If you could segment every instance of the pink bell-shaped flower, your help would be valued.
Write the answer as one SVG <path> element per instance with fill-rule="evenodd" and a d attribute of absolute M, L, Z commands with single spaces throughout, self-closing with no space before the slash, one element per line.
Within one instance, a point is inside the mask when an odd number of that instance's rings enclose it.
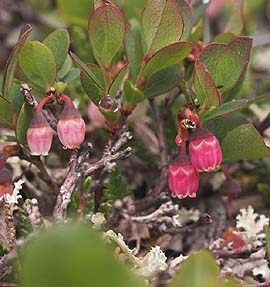
<path fill-rule="evenodd" d="M 196 169 L 194 168 L 189 159 L 187 155 L 179 155 L 172 163 L 169 168 L 168 180 L 170 189 L 173 197 L 178 197 L 180 200 L 188 196 L 194 198 L 196 197 L 196 193 L 198 189 L 199 183 L 199 175 Z"/>
<path fill-rule="evenodd" d="M 12 175 L 10 171 L 6 168 L 4 167 L 0 169 L 0 198 L 5 195 L 8 194 L 12 195 L 13 193 Z"/>
<path fill-rule="evenodd" d="M 34 116 L 27 131 L 27 142 L 30 149 L 31 154 L 34 155 L 44 155 L 44 156 L 48 155 L 49 149 L 50 151 L 53 136 L 53 132 L 49 124 L 45 118 L 42 112 L 42 106 L 38 106 L 36 109 Z"/>
<path fill-rule="evenodd" d="M 222 161 L 222 153 L 219 141 L 209 130 L 201 126 L 200 128 L 193 132 L 190 136 L 189 149 L 189 153 L 192 164 L 200 173 L 204 171 L 209 172 L 219 168 Z"/>
<path fill-rule="evenodd" d="M 78 148 L 84 140 L 86 127 L 85 128 L 85 123 L 81 116 L 79 112 L 74 106 L 70 98 L 64 95 L 60 96 L 65 102 L 65 106 L 62 112 L 59 117 L 59 120 L 57 124 L 57 131 L 59 138 L 61 142 L 66 148 L 73 149 Z"/>

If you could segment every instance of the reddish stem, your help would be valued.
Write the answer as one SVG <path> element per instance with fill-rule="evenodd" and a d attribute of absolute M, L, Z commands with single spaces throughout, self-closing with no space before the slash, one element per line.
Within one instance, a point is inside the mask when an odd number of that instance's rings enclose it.
<path fill-rule="evenodd" d="M 61 94 L 60 97 L 65 103 L 67 106 L 68 107 L 73 107 L 74 106 L 72 100 L 67 96 L 63 94 Z"/>

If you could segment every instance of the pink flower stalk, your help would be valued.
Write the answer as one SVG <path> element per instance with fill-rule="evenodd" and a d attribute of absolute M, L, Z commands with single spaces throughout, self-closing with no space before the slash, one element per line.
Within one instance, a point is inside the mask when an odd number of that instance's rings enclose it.
<path fill-rule="evenodd" d="M 42 112 L 42 108 L 48 99 L 49 98 L 45 97 L 39 103 L 35 111 L 34 116 L 27 131 L 27 140 L 30 151 L 32 155 L 44 155 L 44 156 L 48 155 L 49 149 L 50 151 L 53 136 L 53 132 L 49 124 L 45 118 Z"/>
<path fill-rule="evenodd" d="M 172 193 L 172 197 L 178 197 L 180 200 L 188 196 L 195 199 L 199 184 L 199 174 L 195 168 L 194 168 L 189 159 L 187 155 L 179 155 L 172 163 L 169 168 L 169 173 L 168 177 L 169 187 Z"/>
<path fill-rule="evenodd" d="M 94 128 L 97 128 L 105 126 L 105 118 L 99 110 L 97 106 L 91 101 L 90 102 L 88 108 L 88 117 L 90 121 L 90 125 Z"/>
<path fill-rule="evenodd" d="M 219 168 L 222 161 L 222 153 L 219 141 L 209 130 L 203 127 L 201 127 L 195 131 L 190 135 L 189 150 L 190 158 L 193 166 L 200 172 L 204 171 L 209 172 Z"/>
<path fill-rule="evenodd" d="M 86 127 L 85 128 L 85 123 L 81 116 L 79 112 L 74 106 L 70 98 L 62 94 L 61 97 L 65 103 L 65 107 L 60 115 L 59 120 L 57 124 L 57 132 L 60 140 L 62 144 L 66 147 L 70 149 L 74 149 L 79 147 L 84 140 Z"/>
<path fill-rule="evenodd" d="M 0 169 L 0 198 L 5 195 L 8 194 L 12 195 L 13 193 L 12 176 L 11 172 L 6 168 L 5 167 Z"/>

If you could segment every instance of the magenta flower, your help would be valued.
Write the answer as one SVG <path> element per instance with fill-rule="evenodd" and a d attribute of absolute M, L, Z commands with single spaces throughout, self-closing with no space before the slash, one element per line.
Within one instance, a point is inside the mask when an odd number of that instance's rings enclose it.
<path fill-rule="evenodd" d="M 178 197 L 180 200 L 188 196 L 194 198 L 196 197 L 196 193 L 198 189 L 199 183 L 199 175 L 196 169 L 194 168 L 189 159 L 186 155 L 179 155 L 172 163 L 169 168 L 169 173 L 168 177 L 169 185 L 173 197 Z"/>
<path fill-rule="evenodd" d="M 30 151 L 32 155 L 48 155 L 49 149 L 50 151 L 53 136 L 53 132 L 49 124 L 45 118 L 42 112 L 42 108 L 43 104 L 40 104 L 42 105 L 37 107 L 33 118 L 27 131 L 27 140 Z"/>
<path fill-rule="evenodd" d="M 193 166 L 200 172 L 205 171 L 209 172 L 219 168 L 222 161 L 222 153 L 219 141 L 209 130 L 203 127 L 201 127 L 190 135 L 189 152 L 191 161 Z"/>
<path fill-rule="evenodd" d="M 57 124 L 57 132 L 60 140 L 62 144 L 66 147 L 70 149 L 74 149 L 79 147 L 84 140 L 86 127 L 85 128 L 85 123 L 81 116 L 79 112 L 74 106 L 72 102 L 67 96 L 63 95 L 61 97 L 65 102 L 65 106 L 61 114 L 60 115 L 59 120 Z"/>

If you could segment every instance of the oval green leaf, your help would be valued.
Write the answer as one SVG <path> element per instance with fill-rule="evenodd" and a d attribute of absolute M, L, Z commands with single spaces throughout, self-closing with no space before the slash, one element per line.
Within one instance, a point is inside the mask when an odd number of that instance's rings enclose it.
<path fill-rule="evenodd" d="M 126 63 L 114 78 L 112 81 L 108 90 L 109 90 L 108 94 L 112 97 L 116 97 L 117 93 L 124 78 L 127 73 L 129 67 L 129 63 Z"/>
<path fill-rule="evenodd" d="M 30 81 L 46 90 L 54 84 L 56 76 L 56 63 L 53 54 L 49 48 L 45 45 L 37 41 L 29 41 L 24 44 L 21 49 L 19 53 L 18 58 L 19 64 L 22 70 L 25 75 Z"/>
<path fill-rule="evenodd" d="M 102 92 L 96 85 L 92 78 L 87 77 L 82 71 L 81 74 L 81 83 L 86 93 L 91 100 L 98 106 L 99 102 L 104 95 L 104 91 Z M 104 86 L 105 85 L 105 81 L 104 79 L 102 70 L 96 65 L 92 64 L 88 64 L 87 67 L 103 85 Z"/>
<path fill-rule="evenodd" d="M 237 111 L 241 109 L 247 105 L 248 101 L 247 99 L 242 99 L 238 100 L 233 100 L 229 102 L 225 103 L 220 106 L 209 111 L 201 116 L 201 119 L 203 122 L 215 119 L 232 113 Z"/>
<path fill-rule="evenodd" d="M 189 258 L 184 261 L 180 269 L 176 275 L 169 284 L 168 287 L 202 287 L 217 286 L 216 281 L 217 283 L 217 277 L 219 273 L 219 268 L 216 262 L 214 257 L 207 251 L 202 250 L 195 254 L 190 256 Z"/>
<path fill-rule="evenodd" d="M 237 83 L 245 71 L 249 62 L 252 39 L 247 37 L 237 37 L 228 44 L 228 45 L 220 43 L 214 43 L 210 44 L 203 49 L 202 53 L 199 58 L 199 61 L 205 65 L 214 81 L 216 86 L 220 87 L 220 92 L 222 93 L 226 92 L 234 87 Z"/>
<path fill-rule="evenodd" d="M 149 77 L 155 73 L 178 63 L 188 56 L 192 49 L 192 44 L 189 42 L 176 42 L 174 43 L 164 47 L 158 51 L 149 59 L 147 61 L 144 67 L 143 74 L 145 77 Z"/>
<path fill-rule="evenodd" d="M 198 61 L 197 60 L 194 66 L 194 84 L 196 95 L 196 97 L 201 105 L 212 106 L 218 106 L 219 104 L 219 94 L 217 89 L 213 80 L 209 74 L 208 71 L 204 65 Z"/>
<path fill-rule="evenodd" d="M 108 2 L 102 5 L 92 12 L 89 22 L 88 30 L 90 42 L 92 46 L 95 57 L 97 61 L 100 65 L 106 66 L 110 66 L 112 59 L 120 49 L 123 43 L 125 35 L 125 23 L 124 18 L 120 10 L 113 4 Z"/>
<path fill-rule="evenodd" d="M 142 89 L 142 91 L 147 99 L 155 96 L 157 96 L 166 92 L 167 92 L 178 85 L 182 77 L 180 66 L 177 64 L 170 67 L 160 71 L 151 76 L 145 85 Z"/>
<path fill-rule="evenodd" d="M 143 12 L 142 24 L 146 42 L 148 47 L 149 53 L 150 54 L 154 53 L 159 50 L 165 46 L 177 41 L 181 38 L 183 32 L 184 24 L 182 15 L 178 6 L 175 0 L 149 0 Z"/>
<path fill-rule="evenodd" d="M 56 62 L 56 66 L 57 72 L 60 70 L 64 63 L 69 49 L 70 41 L 68 32 L 64 29 L 57 29 L 46 37 L 43 42 L 52 52 L 54 56 Z"/>
<path fill-rule="evenodd" d="M 193 25 L 193 17 L 192 8 L 189 2 L 185 0 L 176 0 L 176 2 L 178 5 L 180 9 L 181 13 L 183 17 L 184 25 L 183 33 L 181 39 L 184 40 L 188 39 L 189 36 L 191 32 Z"/>
<path fill-rule="evenodd" d="M 129 80 L 125 80 L 123 90 L 123 103 L 124 109 L 132 111 L 135 105 L 143 101 L 144 101 L 145 97 L 142 91 L 141 91 L 132 85 L 132 84 Z"/>
<path fill-rule="evenodd" d="M 245 124 L 239 126 L 232 130 L 228 132 L 222 141 L 221 145 L 223 157 L 223 161 L 228 162 L 240 160 L 253 160 L 266 157 L 270 157 L 270 149 L 265 144 L 262 137 L 256 129 L 252 124 Z"/>
<path fill-rule="evenodd" d="M 21 285 L 27 287 L 70 286 L 87 287 L 85 286 L 108 287 L 116 286 L 119 287 L 144 287 L 144 281 L 139 278 L 113 256 L 113 252 L 97 232 L 94 232 L 88 225 L 66 225 L 59 225 L 37 235 L 35 239 L 27 242 L 21 259 L 22 267 Z"/>

